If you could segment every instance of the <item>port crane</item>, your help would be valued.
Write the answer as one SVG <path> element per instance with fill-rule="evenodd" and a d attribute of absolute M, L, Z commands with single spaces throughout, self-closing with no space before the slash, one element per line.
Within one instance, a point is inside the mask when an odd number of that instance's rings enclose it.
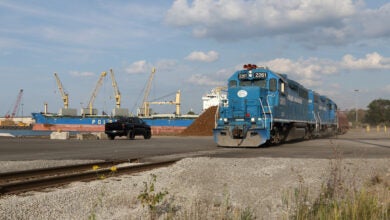
<path fill-rule="evenodd" d="M 112 69 L 110 69 L 110 74 L 112 82 L 112 84 L 114 91 L 116 107 L 112 110 L 112 115 L 115 116 L 125 116 L 125 117 L 129 115 L 129 110 L 125 108 L 121 108 L 121 94 L 118 87 L 117 83 L 115 79 L 114 73 Z"/>
<path fill-rule="evenodd" d="M 146 102 L 146 105 L 148 109 L 150 105 L 150 104 L 154 104 L 163 105 L 163 104 L 176 105 L 176 110 L 175 114 L 178 115 L 180 115 L 180 105 L 181 93 L 179 89 L 176 93 L 175 100 L 176 101 L 162 101 L 150 102 Z"/>
<path fill-rule="evenodd" d="M 89 115 L 93 115 L 96 114 L 93 109 L 93 107 L 94 101 L 101 86 L 104 78 L 107 74 L 106 72 L 102 72 L 100 75 L 99 79 L 93 91 L 90 99 L 88 103 L 88 111 Z"/>
<path fill-rule="evenodd" d="M 175 114 L 178 115 L 180 115 L 180 100 L 181 95 L 180 90 L 176 92 L 176 97 L 175 101 L 153 102 L 149 102 L 148 100 L 151 87 L 152 83 L 155 73 L 156 69 L 154 68 L 152 68 L 151 74 L 150 74 L 147 85 L 145 90 L 144 99 L 143 97 L 142 107 L 140 108 L 140 112 L 142 116 L 150 116 L 150 104 L 157 104 L 161 105 L 164 104 L 176 105 L 176 110 Z"/>
<path fill-rule="evenodd" d="M 114 73 L 112 69 L 110 69 L 110 73 L 112 81 L 112 85 L 114 89 L 115 99 L 116 104 L 116 108 L 120 108 L 121 102 L 121 95 L 115 79 Z"/>
<path fill-rule="evenodd" d="M 63 88 L 63 86 L 59 78 L 57 73 L 54 73 L 54 74 L 58 88 L 60 92 L 61 98 L 62 96 L 63 104 L 65 109 L 68 109 L 69 101 L 69 97 L 68 93 L 65 92 Z"/>
<path fill-rule="evenodd" d="M 144 116 L 148 116 L 150 115 L 150 111 L 148 102 L 147 102 L 149 95 L 152 83 L 156 69 L 153 67 L 150 75 L 149 78 L 145 91 L 144 97 L 142 103 L 142 107 L 140 109 L 141 114 Z"/>
<path fill-rule="evenodd" d="M 20 90 L 17 97 L 16 101 L 13 107 L 12 113 L 10 115 L 8 110 L 7 114 L 6 112 L 5 118 L 10 119 L 14 118 L 17 112 L 21 102 L 23 94 L 23 89 L 20 89 Z"/>

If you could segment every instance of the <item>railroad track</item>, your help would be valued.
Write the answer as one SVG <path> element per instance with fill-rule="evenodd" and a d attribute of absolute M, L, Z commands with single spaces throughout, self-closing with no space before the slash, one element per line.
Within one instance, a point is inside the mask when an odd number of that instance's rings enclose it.
<path fill-rule="evenodd" d="M 115 165 L 131 162 L 131 160 L 121 161 L 111 161 L 96 163 L 92 163 L 76 165 L 56 167 L 12 172 L 4 173 L 0 173 L 0 195 L 11 194 L 16 194 L 29 191 L 46 189 L 47 188 L 65 185 L 77 181 L 88 181 L 100 179 L 102 177 L 119 176 L 119 175 L 135 173 L 149 170 L 170 165 L 178 161 L 180 159 L 175 159 L 167 161 L 119 166 Z"/>

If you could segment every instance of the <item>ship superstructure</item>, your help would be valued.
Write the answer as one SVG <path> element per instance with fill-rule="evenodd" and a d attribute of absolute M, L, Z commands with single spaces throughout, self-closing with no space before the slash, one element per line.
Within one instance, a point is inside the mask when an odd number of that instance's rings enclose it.
<path fill-rule="evenodd" d="M 221 103 L 226 102 L 227 98 L 226 93 L 226 87 L 215 87 L 217 88 L 213 88 L 210 92 L 206 94 L 202 97 L 203 105 L 202 110 L 203 112 L 207 109 L 213 106 L 217 106 Z"/>

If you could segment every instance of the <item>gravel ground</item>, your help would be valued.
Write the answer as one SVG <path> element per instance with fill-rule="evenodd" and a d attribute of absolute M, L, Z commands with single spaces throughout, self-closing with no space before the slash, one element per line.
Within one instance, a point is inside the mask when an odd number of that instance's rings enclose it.
<path fill-rule="evenodd" d="M 141 203 L 137 198 L 144 188 L 144 182 L 151 183 L 151 174 L 156 175 L 157 179 L 155 183 L 156 192 L 169 192 L 164 198 L 164 202 L 157 206 L 158 213 L 175 212 L 176 219 L 223 219 L 224 214 L 234 218 L 247 207 L 259 219 L 281 219 L 286 218 L 288 210 L 282 203 L 282 198 L 290 193 L 301 184 L 309 187 L 309 193 L 312 198 L 317 196 L 321 187 L 329 178 L 332 168 L 337 167 L 342 174 L 347 186 L 356 187 L 364 185 L 374 176 L 379 176 L 384 179 L 390 180 L 390 161 L 386 159 L 342 159 L 339 165 L 340 160 L 316 159 L 260 158 L 242 158 L 234 159 L 201 157 L 184 159 L 169 167 L 161 168 L 136 175 L 130 175 L 103 179 L 90 182 L 76 182 L 60 188 L 49 189 L 44 192 L 31 192 L 16 196 L 10 195 L 0 197 L 0 213 L 1 219 L 86 219 L 93 217 L 92 219 L 149 219 L 150 215 L 147 207 L 143 207 Z M 0 162 L 1 167 L 9 170 L 16 169 L 14 162 Z M 166 219 L 169 215 L 161 214 L 158 219 Z M 31 163 L 36 165 L 49 161 L 36 161 Z M 61 161 L 63 165 L 75 161 Z"/>

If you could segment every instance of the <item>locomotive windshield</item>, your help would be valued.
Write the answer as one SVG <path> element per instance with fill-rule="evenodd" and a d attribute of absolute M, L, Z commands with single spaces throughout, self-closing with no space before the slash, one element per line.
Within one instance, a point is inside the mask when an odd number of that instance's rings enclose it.
<path fill-rule="evenodd" d="M 239 86 L 255 86 L 263 88 L 266 88 L 266 81 L 267 83 L 266 79 L 262 79 L 258 80 L 240 80 L 239 82 Z"/>
<path fill-rule="evenodd" d="M 237 81 L 236 80 L 233 80 L 229 81 L 229 86 L 230 88 L 238 86 L 237 85 Z"/>

